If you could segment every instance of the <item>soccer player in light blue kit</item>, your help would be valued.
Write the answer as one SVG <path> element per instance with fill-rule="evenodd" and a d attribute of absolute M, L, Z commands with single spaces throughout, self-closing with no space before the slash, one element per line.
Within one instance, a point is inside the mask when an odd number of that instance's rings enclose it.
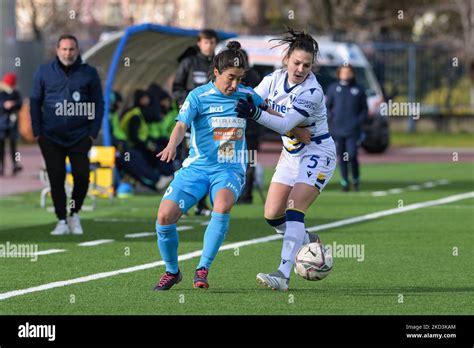
<path fill-rule="evenodd" d="M 238 98 L 250 100 L 257 106 L 263 105 L 263 100 L 251 89 L 240 84 L 248 65 L 237 41 L 230 41 L 226 49 L 214 57 L 212 69 L 216 79 L 191 91 L 180 110 L 175 127 L 171 135 L 169 143 L 165 149 L 156 156 L 167 162 L 174 160 L 177 146 L 182 142 L 187 128 L 191 127 L 191 146 L 189 156 L 183 163 L 183 168 L 179 170 L 166 191 L 159 206 L 156 227 L 159 249 L 166 266 L 166 271 L 162 276 L 154 289 L 158 291 L 168 290 L 183 279 L 178 266 L 178 247 L 179 241 L 176 223 L 183 214 L 205 195 L 209 192 L 213 208 L 211 218 L 204 235 L 203 251 L 194 276 L 193 288 L 208 288 L 208 275 L 209 269 L 228 231 L 230 211 L 241 193 L 245 182 L 247 156 L 245 136 L 246 120 L 238 117 L 234 109 Z"/>

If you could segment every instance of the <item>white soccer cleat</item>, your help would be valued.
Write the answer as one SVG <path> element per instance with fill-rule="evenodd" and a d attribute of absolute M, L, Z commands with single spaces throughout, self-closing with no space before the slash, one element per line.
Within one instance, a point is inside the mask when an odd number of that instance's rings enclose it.
<path fill-rule="evenodd" d="M 283 274 L 279 271 L 277 271 L 277 272 L 269 274 L 261 273 L 258 274 L 256 278 L 258 283 L 266 287 L 268 287 L 274 290 L 287 291 L 288 291 L 288 289 L 289 279 L 285 278 Z"/>
<path fill-rule="evenodd" d="M 51 235 L 66 235 L 70 233 L 70 230 L 68 225 L 66 222 L 66 220 L 59 220 L 56 226 L 52 232 L 51 231 Z"/>
<path fill-rule="evenodd" d="M 81 225 L 79 215 L 76 213 L 73 214 L 73 215 L 68 218 L 68 222 L 69 228 L 72 234 L 77 235 L 81 235 L 83 234 L 83 230 Z"/>

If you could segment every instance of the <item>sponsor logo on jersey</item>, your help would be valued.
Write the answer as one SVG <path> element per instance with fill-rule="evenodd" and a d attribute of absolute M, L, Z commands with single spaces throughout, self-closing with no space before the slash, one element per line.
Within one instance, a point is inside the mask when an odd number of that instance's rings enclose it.
<path fill-rule="evenodd" d="M 214 128 L 218 128 L 227 127 L 231 128 L 235 127 L 244 128 L 246 125 L 246 120 L 242 118 L 234 117 L 212 117 L 211 120 L 211 127 Z"/>
<path fill-rule="evenodd" d="M 235 192 L 239 192 L 237 188 L 231 183 L 229 182 L 226 186 L 226 187 L 231 189 L 235 191 Z"/>
<path fill-rule="evenodd" d="M 316 110 L 317 106 L 317 103 L 304 99 L 297 99 L 294 104 L 297 107 L 301 109 L 302 108 L 308 110 Z"/>
<path fill-rule="evenodd" d="M 223 112 L 223 107 L 222 105 L 214 106 L 216 105 L 211 105 L 209 108 L 209 113 L 212 113 Z"/>
<path fill-rule="evenodd" d="M 179 113 L 182 114 L 186 112 L 189 107 L 190 104 L 188 100 L 186 100 L 181 107 Z"/>
<path fill-rule="evenodd" d="M 243 137 L 244 132 L 243 128 L 215 128 L 213 131 L 213 139 L 216 140 L 241 140 Z"/>
<path fill-rule="evenodd" d="M 288 110 L 288 107 L 284 105 L 280 105 L 273 101 L 274 100 L 269 99 L 268 102 L 269 107 L 275 111 L 285 114 Z"/>
<path fill-rule="evenodd" d="M 218 152 L 218 161 L 221 162 L 226 162 L 230 161 L 234 159 L 236 154 L 235 146 L 235 142 L 233 141 L 221 141 L 221 144 L 219 145 Z"/>
<path fill-rule="evenodd" d="M 325 174 L 320 172 L 317 177 L 317 182 L 321 184 L 324 184 L 326 176 L 325 175 Z"/>

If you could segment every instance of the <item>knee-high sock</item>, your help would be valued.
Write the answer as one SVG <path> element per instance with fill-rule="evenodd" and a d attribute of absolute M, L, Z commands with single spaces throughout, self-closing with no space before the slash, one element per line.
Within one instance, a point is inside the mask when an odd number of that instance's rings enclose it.
<path fill-rule="evenodd" d="M 284 234 L 286 229 L 286 215 L 283 215 L 283 216 L 276 218 L 265 218 L 265 219 L 269 225 L 273 227 L 278 234 Z"/>
<path fill-rule="evenodd" d="M 278 269 L 283 273 L 286 278 L 290 278 L 291 271 L 297 251 L 300 249 L 304 242 L 306 233 L 305 229 L 304 220 L 305 213 L 301 211 L 290 208 L 286 210 L 286 230 L 284 236 L 281 254 L 281 262 Z"/>
<path fill-rule="evenodd" d="M 230 215 L 228 214 L 223 214 L 215 212 L 212 212 L 210 222 L 207 227 L 204 236 L 203 250 L 198 267 L 197 268 L 205 267 L 209 269 L 213 261 L 218 252 L 218 251 L 224 240 L 228 230 Z"/>
<path fill-rule="evenodd" d="M 164 260 L 166 267 L 166 271 L 173 273 L 178 273 L 179 270 L 178 265 L 178 250 L 179 240 L 178 233 L 176 228 L 176 224 L 166 225 L 161 225 L 156 222 L 156 230 L 158 237 L 158 247 L 163 260 Z"/>
<path fill-rule="evenodd" d="M 268 218 L 265 218 L 268 224 L 272 226 L 278 234 L 284 234 L 286 229 L 286 214 L 281 217 L 272 219 Z M 304 245 L 309 244 L 310 241 L 308 233 L 305 233 L 303 244 Z"/>

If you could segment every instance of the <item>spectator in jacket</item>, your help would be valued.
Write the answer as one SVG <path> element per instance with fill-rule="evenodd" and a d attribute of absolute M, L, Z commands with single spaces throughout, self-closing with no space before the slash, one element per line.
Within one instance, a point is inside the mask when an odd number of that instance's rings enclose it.
<path fill-rule="evenodd" d="M 71 35 L 61 35 L 57 43 L 56 57 L 52 62 L 40 66 L 34 76 L 30 103 L 33 134 L 37 138 L 46 166 L 51 188 L 51 193 L 58 222 L 51 234 L 55 235 L 74 234 L 82 234 L 83 230 L 79 218 L 79 213 L 88 190 L 89 185 L 90 165 L 88 156 L 93 140 L 98 136 L 104 111 L 104 107 L 101 83 L 96 69 L 81 60 L 77 39 Z M 66 156 L 70 160 L 74 185 L 71 199 L 69 203 L 70 215 L 67 219 L 66 194 L 64 186 L 66 174 Z"/>
<path fill-rule="evenodd" d="M 185 53 L 186 57 L 181 60 L 175 78 L 172 89 L 173 98 L 177 101 L 179 108 L 183 104 L 189 92 L 195 88 L 205 84 L 209 81 L 209 71 L 213 59 L 218 37 L 216 32 L 211 29 L 202 29 L 199 34 L 197 40 L 198 52 L 194 53 L 189 48 Z M 196 215 L 203 215 L 208 216 L 212 213 L 206 203 L 207 194 L 198 202 L 195 208 Z"/>
<path fill-rule="evenodd" d="M 328 89 L 326 97 L 326 104 L 328 111 L 328 120 L 330 132 L 335 141 L 338 155 L 339 165 L 341 169 L 341 181 L 342 189 L 346 192 L 350 190 L 351 184 L 349 180 L 348 167 L 348 161 L 351 165 L 353 182 L 353 187 L 355 191 L 359 191 L 360 187 L 360 177 L 359 164 L 357 156 L 357 152 L 361 137 L 361 126 L 367 116 L 368 109 L 367 104 L 367 99 L 363 87 L 356 83 L 355 72 L 352 66 L 348 65 L 342 65 L 337 70 L 337 77 L 338 81 L 332 84 Z"/>
<path fill-rule="evenodd" d="M 18 130 L 18 113 L 22 104 L 22 99 L 20 94 L 16 89 L 16 75 L 13 73 L 8 73 L 4 75 L 3 79 L 0 83 L 0 176 L 4 176 L 4 167 L 5 145 L 7 138 L 9 139 L 10 153 L 13 166 L 13 175 L 22 170 L 22 166 L 18 163 L 17 152 Z"/>

